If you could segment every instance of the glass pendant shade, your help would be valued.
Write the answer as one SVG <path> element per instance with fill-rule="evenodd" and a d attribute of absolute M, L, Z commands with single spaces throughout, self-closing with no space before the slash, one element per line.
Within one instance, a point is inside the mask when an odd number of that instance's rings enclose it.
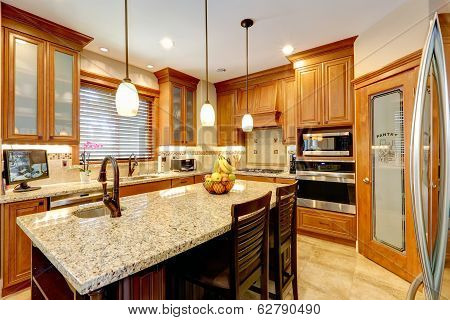
<path fill-rule="evenodd" d="M 253 129 L 253 119 L 251 115 L 252 114 L 245 114 L 242 119 L 242 130 L 245 132 L 251 132 Z"/>
<path fill-rule="evenodd" d="M 201 123 L 203 127 L 213 127 L 215 123 L 215 112 L 213 106 L 208 102 L 210 101 L 205 101 L 201 108 L 200 115 Z"/>
<path fill-rule="evenodd" d="M 139 98 L 137 90 L 133 83 L 127 81 L 123 81 L 119 86 L 116 93 L 116 107 L 117 113 L 121 116 L 129 117 L 133 117 L 137 115 L 139 107 Z"/>

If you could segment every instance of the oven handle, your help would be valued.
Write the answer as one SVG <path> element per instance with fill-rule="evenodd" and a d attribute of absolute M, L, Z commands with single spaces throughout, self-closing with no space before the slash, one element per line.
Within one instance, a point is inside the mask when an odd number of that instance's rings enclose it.
<path fill-rule="evenodd" d="M 296 175 L 299 176 L 319 176 L 336 177 L 347 178 L 351 179 L 355 179 L 355 175 L 354 173 L 344 172 L 336 172 L 316 171 L 302 171 L 298 170 L 300 171 L 296 171 Z"/>
<path fill-rule="evenodd" d="M 350 132 L 329 132 L 329 133 L 311 134 L 303 134 L 303 138 L 321 137 L 334 137 L 345 136 L 349 136 L 350 134 Z"/>
<path fill-rule="evenodd" d="M 296 175 L 296 179 L 299 180 L 317 181 L 326 182 L 333 182 L 340 183 L 355 184 L 355 180 L 354 178 L 342 177 L 335 176 L 317 175 Z"/>

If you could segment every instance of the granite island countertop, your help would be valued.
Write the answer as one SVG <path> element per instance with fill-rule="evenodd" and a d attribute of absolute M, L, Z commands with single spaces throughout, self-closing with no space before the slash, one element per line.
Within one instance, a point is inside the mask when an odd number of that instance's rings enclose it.
<path fill-rule="evenodd" d="M 278 173 L 255 172 L 243 171 L 242 171 L 238 169 L 234 173 L 238 175 L 255 176 L 267 177 L 274 178 L 290 179 L 294 179 L 296 178 L 296 174 L 292 174 L 287 171 Z"/>
<path fill-rule="evenodd" d="M 41 186 L 43 188 L 33 191 L 16 193 L 11 189 L 6 191 L 6 195 L 0 195 L 0 204 L 43 198 L 64 195 L 72 194 L 80 192 L 88 192 L 101 191 L 102 185 L 94 178 L 90 183 L 75 182 L 61 183 Z M 135 180 L 130 179 L 130 180 L 125 179 L 120 182 L 120 186 L 127 186 L 173 179 L 206 174 L 209 172 L 200 171 L 178 172 L 171 171 L 166 173 L 145 175 L 147 178 Z M 112 186 L 111 182 L 107 183 Z"/>
<path fill-rule="evenodd" d="M 210 195 L 201 184 L 197 184 L 122 198 L 121 204 L 124 209 L 121 218 L 112 218 L 108 216 L 86 219 L 75 217 L 74 213 L 82 207 L 100 206 L 100 203 L 56 210 L 19 217 L 16 222 L 32 241 L 67 280 L 80 294 L 88 293 L 155 265 L 229 231 L 231 227 L 231 205 L 254 199 L 272 191 L 271 207 L 275 206 L 275 190 L 282 184 L 238 180 L 230 193 L 223 195 Z"/>

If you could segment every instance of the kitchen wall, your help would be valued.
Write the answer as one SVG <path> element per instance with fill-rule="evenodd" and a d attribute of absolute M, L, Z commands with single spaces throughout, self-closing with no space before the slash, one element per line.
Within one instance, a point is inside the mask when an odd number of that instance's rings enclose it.
<path fill-rule="evenodd" d="M 362 33 L 358 37 L 354 44 L 354 60 L 355 58 L 354 70 L 355 78 L 376 70 L 410 53 L 423 48 L 428 30 L 429 22 L 435 11 L 442 12 L 450 12 L 450 5 L 447 0 L 409 0 Z"/>

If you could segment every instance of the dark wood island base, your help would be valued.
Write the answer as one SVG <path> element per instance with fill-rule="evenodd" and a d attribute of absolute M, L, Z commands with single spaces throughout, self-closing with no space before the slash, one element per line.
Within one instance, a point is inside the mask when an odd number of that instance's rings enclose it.
<path fill-rule="evenodd" d="M 87 294 L 81 295 L 68 283 L 64 277 L 36 246 L 32 246 L 32 278 L 31 282 L 32 300 L 159 300 L 166 299 L 166 269 L 163 264 L 154 266 Z"/>

